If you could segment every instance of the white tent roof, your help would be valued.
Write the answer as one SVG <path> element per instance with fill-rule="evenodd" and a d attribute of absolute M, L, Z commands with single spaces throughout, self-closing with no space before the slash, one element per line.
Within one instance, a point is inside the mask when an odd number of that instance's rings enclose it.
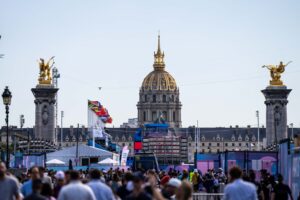
<path fill-rule="evenodd" d="M 108 151 L 93 147 L 85 145 L 84 146 L 83 144 L 78 146 L 78 157 L 99 157 L 103 159 L 104 158 L 112 157 L 113 153 Z M 58 151 L 49 153 L 47 155 L 47 160 L 56 159 L 58 159 L 66 163 L 68 163 L 70 158 L 73 162 L 75 160 L 76 156 L 76 146 L 71 146 L 73 147 L 68 147 Z"/>
<path fill-rule="evenodd" d="M 99 164 L 118 164 L 118 161 L 116 161 L 110 158 L 107 158 L 99 162 L 97 163 Z"/>
<path fill-rule="evenodd" d="M 47 160 L 46 164 L 52 164 L 59 165 L 63 165 L 66 163 L 62 161 L 57 159 L 53 159 L 48 161 Z"/>

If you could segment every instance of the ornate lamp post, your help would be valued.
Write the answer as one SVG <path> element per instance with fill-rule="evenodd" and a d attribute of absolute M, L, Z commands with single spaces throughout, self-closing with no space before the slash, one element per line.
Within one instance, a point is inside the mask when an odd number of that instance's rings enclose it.
<path fill-rule="evenodd" d="M 8 128 L 9 120 L 9 105 L 11 104 L 11 100 L 12 96 L 10 90 L 9 92 L 8 86 L 6 86 L 2 95 L 3 101 L 4 106 L 5 104 L 6 114 L 6 119 L 5 119 L 7 127 L 6 132 L 7 130 L 6 141 L 6 167 L 8 170 L 9 166 L 9 160 L 10 162 L 9 155 L 9 126 Z"/>

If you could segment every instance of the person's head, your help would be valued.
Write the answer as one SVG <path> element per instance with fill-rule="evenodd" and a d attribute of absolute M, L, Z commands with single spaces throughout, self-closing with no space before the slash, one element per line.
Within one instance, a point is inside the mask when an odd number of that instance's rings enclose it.
<path fill-rule="evenodd" d="M 249 174 L 250 181 L 255 181 L 256 179 L 256 175 L 254 171 L 252 169 L 251 171 L 250 169 Z"/>
<path fill-rule="evenodd" d="M 32 167 L 30 170 L 30 176 L 32 180 L 39 179 L 40 178 L 39 169 L 39 168 L 35 166 L 36 167 Z"/>
<path fill-rule="evenodd" d="M 72 170 L 69 170 L 65 171 L 65 181 L 67 185 L 70 181 L 70 171 Z"/>
<path fill-rule="evenodd" d="M 6 167 L 4 163 L 2 162 L 0 162 L 0 179 L 3 179 L 5 177 L 6 171 Z"/>
<path fill-rule="evenodd" d="M 283 182 L 283 176 L 280 174 L 278 174 L 278 182 L 281 183 Z"/>
<path fill-rule="evenodd" d="M 192 195 L 192 191 L 193 192 L 191 184 L 187 181 L 182 181 L 182 182 L 180 186 L 176 192 L 176 199 L 181 200 L 186 200 L 191 199 Z"/>
<path fill-rule="evenodd" d="M 167 175 L 163 177 L 160 181 L 160 185 L 163 187 L 167 185 L 170 179 L 171 178 Z"/>
<path fill-rule="evenodd" d="M 33 193 L 41 193 L 41 192 L 43 185 L 41 179 L 37 178 L 35 179 L 33 179 L 32 182 L 32 189 Z"/>
<path fill-rule="evenodd" d="M 45 169 L 45 168 L 41 166 L 39 167 L 38 167 L 40 175 L 40 177 L 44 177 Z"/>
<path fill-rule="evenodd" d="M 171 178 L 168 182 L 166 186 L 166 191 L 168 191 L 168 192 L 171 196 L 174 195 L 181 185 L 182 182 L 179 179 L 175 178 Z"/>
<path fill-rule="evenodd" d="M 54 177 L 56 178 L 58 186 L 59 185 L 64 185 L 65 177 L 65 173 L 63 171 L 60 171 L 56 172 L 56 173 Z"/>
<path fill-rule="evenodd" d="M 112 181 L 117 182 L 119 181 L 119 178 L 117 174 L 118 173 L 114 173 L 112 177 Z"/>
<path fill-rule="evenodd" d="M 134 189 L 137 190 L 141 190 L 142 186 L 144 182 L 145 177 L 144 176 L 141 172 L 137 171 L 139 172 L 135 172 L 133 175 L 133 177 Z"/>
<path fill-rule="evenodd" d="M 43 183 L 42 186 L 41 195 L 48 197 L 52 196 L 53 195 L 53 191 L 50 184 L 48 183 Z"/>
<path fill-rule="evenodd" d="M 101 175 L 101 174 L 100 170 L 96 169 L 94 169 L 90 170 L 90 171 L 89 175 L 90 173 L 90 178 L 93 179 L 98 179 L 96 180 L 100 179 Z"/>
<path fill-rule="evenodd" d="M 70 181 L 75 181 L 80 179 L 80 175 L 78 171 L 74 170 L 71 170 L 69 176 L 70 174 Z"/>
<path fill-rule="evenodd" d="M 229 172 L 230 177 L 231 181 L 233 181 L 242 177 L 242 170 L 238 167 L 234 166 L 236 167 L 232 167 Z"/>
<path fill-rule="evenodd" d="M 133 180 L 133 176 L 132 173 L 127 171 L 128 172 L 125 172 L 123 180 L 123 183 L 124 185 L 128 183 L 128 182 Z"/>

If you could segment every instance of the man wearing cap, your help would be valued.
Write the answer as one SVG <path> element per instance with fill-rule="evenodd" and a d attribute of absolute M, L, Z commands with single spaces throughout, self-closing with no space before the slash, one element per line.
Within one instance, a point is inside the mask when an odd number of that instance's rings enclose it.
<path fill-rule="evenodd" d="M 59 171 L 55 174 L 56 184 L 53 191 L 53 196 L 56 198 L 58 198 L 59 193 L 61 189 L 64 185 L 65 181 L 64 178 L 65 180 L 65 175 L 63 171 Z"/>
<path fill-rule="evenodd" d="M 175 196 L 176 192 L 180 186 L 181 185 L 181 181 L 179 179 L 175 178 L 171 178 L 162 191 L 162 195 L 167 199 L 175 199 Z"/>

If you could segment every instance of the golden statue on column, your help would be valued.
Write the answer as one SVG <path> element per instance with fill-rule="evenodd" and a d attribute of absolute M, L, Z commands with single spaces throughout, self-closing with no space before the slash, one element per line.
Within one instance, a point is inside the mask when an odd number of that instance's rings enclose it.
<path fill-rule="evenodd" d="M 264 68 L 265 66 L 268 70 L 269 68 L 271 78 L 273 79 L 271 80 L 270 81 L 270 85 L 273 86 L 283 86 L 283 83 L 281 79 L 280 81 L 281 75 L 285 70 L 285 68 L 289 63 L 290 65 L 291 61 L 286 64 L 282 64 L 284 63 L 281 61 L 280 61 L 279 65 L 267 65 L 261 66 Z"/>
<path fill-rule="evenodd" d="M 54 61 L 54 56 L 53 55 L 46 63 L 45 60 L 42 58 L 40 58 L 39 65 L 40 71 L 39 80 L 38 78 L 39 84 L 42 84 L 47 85 L 52 84 L 51 68 L 52 68 L 55 62 Z"/>

